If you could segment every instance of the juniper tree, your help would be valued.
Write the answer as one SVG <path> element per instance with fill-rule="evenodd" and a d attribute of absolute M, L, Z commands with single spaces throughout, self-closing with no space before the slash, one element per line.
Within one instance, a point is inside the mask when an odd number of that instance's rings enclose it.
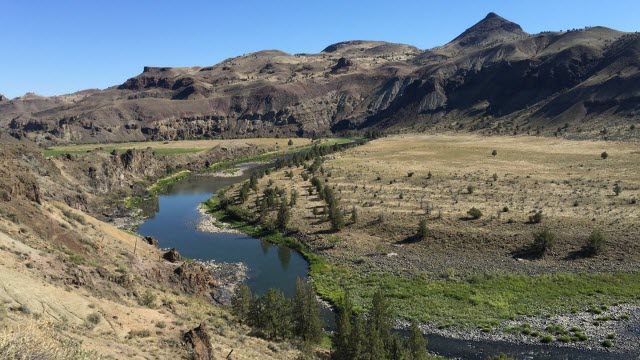
<path fill-rule="evenodd" d="M 249 319 L 251 308 L 251 304 L 253 297 L 249 288 L 245 283 L 237 285 L 234 294 L 231 300 L 232 309 L 232 313 L 236 316 L 241 324 L 249 321 Z"/>
<path fill-rule="evenodd" d="M 284 197 L 281 202 L 277 215 L 276 224 L 279 230 L 286 230 L 290 219 L 290 212 L 288 202 L 286 201 L 286 197 Z"/>
<path fill-rule="evenodd" d="M 554 248 L 556 239 L 556 235 L 547 228 L 545 228 L 540 231 L 533 233 L 534 241 L 530 249 L 538 256 L 543 256 L 547 252 Z"/>
<path fill-rule="evenodd" d="M 427 223 L 426 219 L 421 219 L 419 223 L 417 234 L 417 237 L 419 240 L 423 240 L 427 238 L 429 233 L 428 226 L 427 228 Z"/>
<path fill-rule="evenodd" d="M 295 335 L 299 337 L 306 343 L 318 344 L 322 339 L 323 332 L 322 327 L 322 323 L 319 315 L 320 313 L 319 305 L 317 300 L 315 288 L 313 284 L 304 282 L 301 278 L 296 278 L 296 291 L 293 299 L 292 310 L 294 330 Z"/>
<path fill-rule="evenodd" d="M 620 184 L 616 183 L 615 185 L 614 183 L 613 190 L 614 194 L 617 196 L 622 192 L 622 188 Z"/>
<path fill-rule="evenodd" d="M 415 320 L 411 322 L 408 341 L 407 340 L 408 360 L 427 360 L 427 355 L 426 350 L 427 342 L 417 322 Z"/>
<path fill-rule="evenodd" d="M 365 325 L 365 321 L 362 315 L 358 314 L 354 314 L 352 318 L 351 331 L 349 338 L 349 359 L 358 360 L 364 360 L 368 359 L 368 352 L 367 335 Z"/>
<path fill-rule="evenodd" d="M 262 304 L 263 317 L 263 329 L 267 337 L 271 339 L 285 339 L 290 333 L 290 317 L 291 311 L 289 302 L 281 291 L 271 288 L 266 293 L 261 300 Z"/>
<path fill-rule="evenodd" d="M 368 322 L 369 334 L 369 341 L 370 358 L 371 360 L 388 358 L 388 353 L 391 343 L 391 332 L 393 325 L 393 320 L 391 310 L 383 292 L 379 290 L 373 295 L 372 306 Z"/>
<path fill-rule="evenodd" d="M 352 329 L 351 325 L 353 310 L 353 305 L 351 301 L 349 292 L 347 290 L 337 307 L 335 315 L 336 327 L 333 338 L 333 351 L 331 355 L 332 359 L 337 360 L 350 360 L 351 350 L 350 344 L 351 344 L 350 340 Z"/>

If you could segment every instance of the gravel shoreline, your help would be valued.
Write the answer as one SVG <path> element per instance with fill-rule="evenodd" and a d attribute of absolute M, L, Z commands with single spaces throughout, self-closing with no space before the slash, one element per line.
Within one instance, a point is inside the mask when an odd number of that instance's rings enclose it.
<path fill-rule="evenodd" d="M 503 321 L 496 329 L 485 331 L 481 329 L 442 328 L 432 324 L 420 324 L 423 334 L 434 334 L 450 338 L 473 341 L 505 341 L 517 344 L 542 344 L 541 338 L 550 334 L 554 340 L 545 345 L 591 350 L 609 351 L 634 354 L 640 354 L 640 305 L 624 304 L 600 309 L 601 313 L 595 313 L 588 311 L 582 311 L 571 314 L 546 317 L 527 317 L 516 320 Z M 588 340 L 562 342 L 557 339 L 561 334 L 552 334 L 546 330 L 548 326 L 560 326 L 568 332 L 567 337 L 573 336 L 572 328 L 579 328 L 581 333 L 587 336 Z M 402 320 L 398 320 L 394 326 L 398 329 L 408 330 L 409 322 Z M 602 345 L 609 334 L 615 334 L 614 338 L 609 340 L 613 343 L 613 348 L 607 348 Z M 531 336 L 535 332 L 540 334 L 537 336 Z"/>
<path fill-rule="evenodd" d="M 198 206 L 198 210 L 201 216 L 196 226 L 199 231 L 211 233 L 227 233 L 240 234 L 241 232 L 235 229 L 231 228 L 229 224 L 219 222 L 216 218 L 209 214 L 202 204 Z"/>

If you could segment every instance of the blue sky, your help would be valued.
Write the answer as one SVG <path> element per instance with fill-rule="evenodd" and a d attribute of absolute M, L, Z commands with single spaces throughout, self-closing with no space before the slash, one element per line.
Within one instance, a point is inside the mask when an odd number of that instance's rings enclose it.
<path fill-rule="evenodd" d="M 118 84 L 142 71 L 143 66 L 204 66 L 214 64 L 226 58 L 264 49 L 280 49 L 291 53 L 318 52 L 331 43 L 355 39 L 378 40 L 411 44 L 423 49 L 444 44 L 492 11 L 519 24 L 529 33 L 601 25 L 627 31 L 640 31 L 640 0 L 600 1 L 590 0 L 446 1 L 381 1 L 377 0 L 357 1 L 260 0 L 210 1 L 82 0 L 37 1 L 23 0 L 0 0 L 0 92 L 11 98 L 29 92 L 50 95 L 67 93 L 89 88 L 103 88 Z"/>

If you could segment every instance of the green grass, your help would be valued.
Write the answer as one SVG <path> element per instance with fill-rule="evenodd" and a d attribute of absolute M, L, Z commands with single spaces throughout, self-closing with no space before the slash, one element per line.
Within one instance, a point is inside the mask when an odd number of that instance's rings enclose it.
<path fill-rule="evenodd" d="M 184 170 L 179 172 L 178 172 L 166 177 L 159 180 L 149 187 L 148 192 L 150 195 L 154 196 L 166 189 L 169 185 L 179 181 L 189 176 L 192 173 L 188 170 Z"/>
<path fill-rule="evenodd" d="M 227 160 L 215 163 L 208 168 L 203 171 L 205 172 L 216 172 L 225 170 L 242 163 L 251 162 L 267 162 L 273 160 L 279 156 L 308 150 L 312 148 L 315 144 L 290 148 L 283 148 L 279 150 L 256 155 L 243 157 L 231 160 Z M 321 147 L 350 143 L 354 140 L 350 138 L 334 138 L 326 141 L 318 145 Z"/>

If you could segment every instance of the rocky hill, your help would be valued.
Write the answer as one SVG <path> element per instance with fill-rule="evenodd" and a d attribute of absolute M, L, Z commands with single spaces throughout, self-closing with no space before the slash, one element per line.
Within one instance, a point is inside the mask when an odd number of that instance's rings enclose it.
<path fill-rule="evenodd" d="M 166 167 L 181 168 L 201 167 L 200 161 L 216 161 L 253 153 L 258 150 L 249 145 L 221 146 L 197 155 L 156 156 L 151 150 L 133 150 L 121 154 L 99 151 L 46 159 L 33 143 L 0 134 L 0 257 L 0 358 L 5 359 L 215 359 L 293 359 L 299 355 L 294 346 L 286 342 L 273 343 L 247 335 L 251 330 L 234 322 L 226 308 L 213 305 L 230 285 L 210 265 L 186 260 L 157 248 L 157 241 L 123 231 L 106 222 L 117 210 L 116 206 L 104 206 L 109 201 L 141 190 L 142 184 L 166 175 Z"/>
<path fill-rule="evenodd" d="M 528 34 L 517 24 L 492 13 L 445 45 L 424 51 L 412 46 L 375 41 L 349 41 L 330 45 L 318 54 L 290 54 L 274 50 L 256 52 L 229 59 L 213 66 L 184 68 L 146 67 L 140 75 L 105 90 L 89 90 L 63 96 L 45 97 L 29 94 L 19 98 L 0 101 L 0 126 L 18 137 L 25 136 L 40 142 L 97 142 L 153 139 L 160 140 L 215 137 L 306 136 L 361 130 L 369 127 L 419 130 L 473 130 L 494 133 L 525 133 L 589 138 L 634 139 L 638 134 L 630 129 L 640 116 L 640 35 L 599 27 L 565 31 Z"/>

